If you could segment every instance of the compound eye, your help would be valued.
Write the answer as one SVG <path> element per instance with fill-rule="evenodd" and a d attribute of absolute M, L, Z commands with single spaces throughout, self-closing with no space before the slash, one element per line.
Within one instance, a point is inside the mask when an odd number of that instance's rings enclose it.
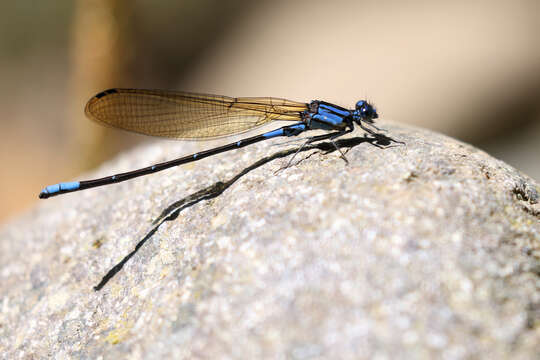
<path fill-rule="evenodd" d="M 364 110 L 365 112 L 364 106 L 365 108 L 366 102 L 367 101 L 361 100 L 356 103 L 356 109 L 360 111 Z"/>

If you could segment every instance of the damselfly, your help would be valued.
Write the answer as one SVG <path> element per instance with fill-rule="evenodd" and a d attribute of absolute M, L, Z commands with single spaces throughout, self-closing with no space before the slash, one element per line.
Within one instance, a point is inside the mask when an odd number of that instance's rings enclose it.
<path fill-rule="evenodd" d="M 369 126 L 378 130 L 372 123 L 378 116 L 374 107 L 364 100 L 357 101 L 354 111 L 327 102 L 316 100 L 306 103 L 268 97 L 250 97 L 236 98 L 224 96 L 160 90 L 126 89 L 110 89 L 99 93 L 90 99 L 85 108 L 86 115 L 91 119 L 104 125 L 123 129 L 142 134 L 176 139 L 207 140 L 241 133 L 274 121 L 290 121 L 295 123 L 259 135 L 247 138 L 233 143 L 136 170 L 98 179 L 73 182 L 65 182 L 48 186 L 41 191 L 39 197 L 43 199 L 61 194 L 119 182 L 198 160 L 217 154 L 249 145 L 261 141 L 281 136 L 296 136 L 306 131 L 318 129 L 332 131 L 323 137 L 332 140 L 352 131 L 355 123 L 372 135 L 376 134 Z M 307 143 L 323 139 L 315 136 L 307 139 Z"/>

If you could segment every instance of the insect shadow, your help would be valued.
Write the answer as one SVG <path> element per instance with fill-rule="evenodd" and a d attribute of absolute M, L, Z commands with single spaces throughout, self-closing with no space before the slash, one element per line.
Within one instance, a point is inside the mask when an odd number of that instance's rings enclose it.
<path fill-rule="evenodd" d="M 369 136 L 340 139 L 336 141 L 312 143 L 306 146 L 279 151 L 269 156 L 260 159 L 244 169 L 226 181 L 219 181 L 184 198 L 173 203 L 169 206 L 152 222 L 152 226 L 149 232 L 136 244 L 135 248 L 105 274 L 99 284 L 93 287 L 95 291 L 101 290 L 123 267 L 153 235 L 164 222 L 175 220 L 183 210 L 192 206 L 204 200 L 208 200 L 217 197 L 242 177 L 258 167 L 277 159 L 282 158 L 302 152 L 313 150 L 320 150 L 325 154 L 333 152 L 340 148 L 348 148 L 348 150 L 363 143 L 368 143 L 383 149 L 388 147 L 392 143 L 405 143 L 393 139 L 383 134 L 375 134 Z M 312 153 L 306 157 L 298 161 L 295 165 L 310 157 Z M 322 135 L 318 140 L 324 140 L 326 136 Z M 326 139 L 332 137 L 330 133 Z"/>

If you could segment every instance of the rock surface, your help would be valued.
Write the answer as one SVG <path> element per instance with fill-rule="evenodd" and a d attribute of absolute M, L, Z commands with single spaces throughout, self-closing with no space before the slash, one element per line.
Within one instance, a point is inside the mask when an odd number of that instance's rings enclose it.
<path fill-rule="evenodd" d="M 3 358 L 99 358 L 277 358 L 307 359 L 320 358 L 496 358 L 533 359 L 540 347 L 540 185 L 511 167 L 466 144 L 432 132 L 381 121 L 387 135 L 406 144 L 364 139 L 358 129 L 351 140 L 339 140 L 349 162 L 348 166 L 327 143 L 298 153 L 292 166 L 283 169 L 297 145 L 271 146 L 263 143 L 142 178 L 46 200 L 34 210 L 0 229 L 0 352 Z M 137 168 L 195 151 L 195 144 L 160 142 L 136 149 L 103 166 L 89 178 Z"/>

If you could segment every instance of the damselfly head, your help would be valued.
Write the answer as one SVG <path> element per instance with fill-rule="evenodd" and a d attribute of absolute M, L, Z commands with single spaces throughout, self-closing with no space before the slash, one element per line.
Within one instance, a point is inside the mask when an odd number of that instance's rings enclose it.
<path fill-rule="evenodd" d="M 364 121 L 369 123 L 373 123 L 373 120 L 378 118 L 378 115 L 375 108 L 365 100 L 361 100 L 356 103 L 354 114 L 355 120 L 356 122 L 360 121 Z"/>

